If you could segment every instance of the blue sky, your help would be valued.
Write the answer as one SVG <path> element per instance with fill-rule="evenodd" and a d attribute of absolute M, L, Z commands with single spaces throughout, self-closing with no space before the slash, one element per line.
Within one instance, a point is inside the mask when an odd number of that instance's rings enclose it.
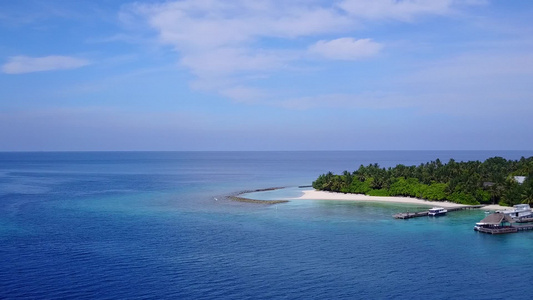
<path fill-rule="evenodd" d="M 101 0 L 89 1 L 22 0 L 0 2 L 0 151 L 157 150 L 474 150 L 492 149 L 531 150 L 533 145 L 533 2 L 528 0 L 306 0 L 235 0 L 127 1 Z"/>

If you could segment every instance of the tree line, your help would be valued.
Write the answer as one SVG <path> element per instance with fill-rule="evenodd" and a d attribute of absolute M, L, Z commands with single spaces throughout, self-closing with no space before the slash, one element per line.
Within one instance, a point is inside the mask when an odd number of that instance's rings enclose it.
<path fill-rule="evenodd" d="M 478 161 L 456 162 L 453 158 L 444 164 L 438 159 L 418 166 L 407 166 L 400 164 L 393 168 L 382 168 L 377 164 L 361 165 L 358 170 L 351 172 L 345 171 L 341 174 L 328 173 L 320 175 L 313 183 L 313 188 L 318 190 L 348 193 L 355 193 L 376 196 L 403 196 L 414 197 L 436 201 L 449 201 L 462 204 L 498 204 L 508 206 L 521 203 L 533 204 L 533 157 L 510 160 L 500 157 L 492 157 L 482 162 Z M 521 182 L 516 176 L 524 176 L 525 180 Z"/>

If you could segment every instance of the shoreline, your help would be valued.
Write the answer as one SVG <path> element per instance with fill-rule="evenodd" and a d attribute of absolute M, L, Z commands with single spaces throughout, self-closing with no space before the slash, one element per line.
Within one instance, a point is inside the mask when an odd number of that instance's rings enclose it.
<path fill-rule="evenodd" d="M 290 198 L 289 200 L 315 200 L 338 201 L 351 201 L 374 202 L 400 203 L 407 204 L 415 204 L 448 208 L 451 207 L 469 206 L 467 205 L 446 201 L 432 201 L 416 198 L 393 196 L 371 196 L 360 194 L 354 194 L 346 193 L 348 194 L 334 192 L 320 191 L 312 189 L 304 190 L 302 196 L 294 198 Z M 487 205 L 482 209 L 489 210 L 501 210 L 508 209 L 511 208 L 498 205 Z"/>

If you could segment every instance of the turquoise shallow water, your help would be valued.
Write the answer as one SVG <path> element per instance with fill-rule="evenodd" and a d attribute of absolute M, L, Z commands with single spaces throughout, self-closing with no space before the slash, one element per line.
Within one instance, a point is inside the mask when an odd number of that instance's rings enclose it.
<path fill-rule="evenodd" d="M 227 201 L 223 196 L 239 191 L 276 186 L 291 186 L 287 189 L 255 194 L 266 199 L 297 196 L 300 191 L 295 186 L 308 184 L 321 173 L 356 169 L 359 165 L 377 162 L 384 166 L 419 163 L 438 158 L 445 161 L 452 157 L 458 160 L 481 159 L 496 155 L 514 159 L 532 152 L 277 152 L 53 153 L 4 153 L 0 154 L 0 284 L 0 299 L 53 299 L 66 298 L 89 299 L 331 299 L 389 298 L 420 299 L 434 298 L 491 299 L 505 297 L 522 297 L 528 290 L 533 267 L 533 232 L 496 236 L 479 234 L 472 230 L 473 224 L 485 216 L 483 211 L 465 211 L 452 213 L 445 217 L 395 220 L 390 216 L 396 212 L 421 208 L 413 205 L 335 201 L 294 201 L 278 205 L 259 205 Z"/>

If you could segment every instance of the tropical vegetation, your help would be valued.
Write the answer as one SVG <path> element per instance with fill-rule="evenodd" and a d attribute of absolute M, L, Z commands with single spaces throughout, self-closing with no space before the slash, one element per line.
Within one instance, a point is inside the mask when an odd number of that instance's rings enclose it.
<path fill-rule="evenodd" d="M 400 164 L 393 168 L 382 168 L 377 164 L 361 165 L 358 170 L 351 172 L 345 171 L 341 174 L 328 173 L 320 175 L 313 183 L 313 188 L 318 190 L 348 193 L 355 193 L 376 196 L 405 196 L 437 201 L 449 201 L 464 204 L 498 204 L 508 206 L 520 203 L 533 204 L 533 157 L 510 160 L 500 157 L 492 157 L 482 162 L 478 161 L 456 162 L 453 158 L 444 164 L 438 159 L 418 166 L 408 166 Z"/>

